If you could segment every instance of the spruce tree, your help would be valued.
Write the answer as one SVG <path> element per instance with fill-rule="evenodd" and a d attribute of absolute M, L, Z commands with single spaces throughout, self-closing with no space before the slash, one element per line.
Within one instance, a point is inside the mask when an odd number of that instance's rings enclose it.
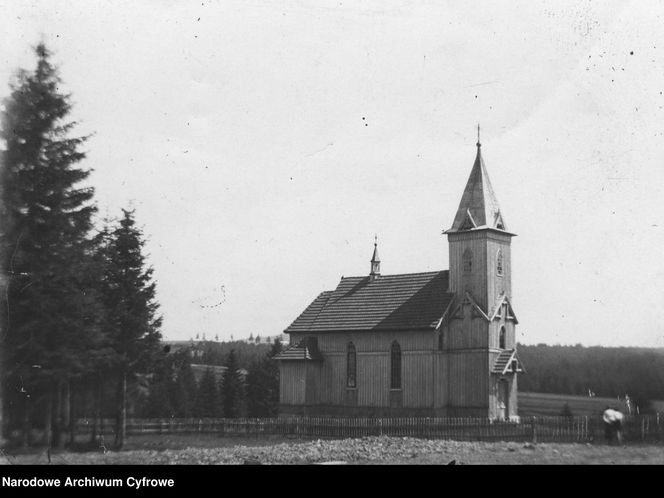
<path fill-rule="evenodd" d="M 11 94 L 4 101 L 1 126 L 0 201 L 2 271 L 8 281 L 2 320 L 4 339 L 2 345 L 5 386 L 10 385 L 21 400 L 19 414 L 12 410 L 13 417 L 22 417 L 25 443 L 30 429 L 32 408 L 39 406 L 48 441 L 54 420 L 56 440 L 60 427 L 59 408 L 64 384 L 90 367 L 87 352 L 97 346 L 97 311 L 94 293 L 88 292 L 92 247 L 88 235 L 92 226 L 92 216 L 96 209 L 92 201 L 95 189 L 80 184 L 89 177 L 90 171 L 77 166 L 86 156 L 81 150 L 87 138 L 71 136 L 76 123 L 67 119 L 72 108 L 70 96 L 60 91 L 61 81 L 45 45 L 41 42 L 35 49 L 38 64 L 33 72 L 20 71 L 11 86 Z"/>
<path fill-rule="evenodd" d="M 249 369 L 246 380 L 247 400 L 247 409 L 249 417 L 273 417 L 278 414 L 279 394 L 279 370 L 276 361 L 272 358 L 282 350 L 281 342 L 277 339 L 273 345 L 270 351 L 264 358 L 254 361 Z"/>
<path fill-rule="evenodd" d="M 235 352 L 235 349 L 231 349 L 226 360 L 226 369 L 224 373 L 221 388 L 223 405 L 224 417 L 231 418 L 241 417 L 244 411 L 245 391 L 244 380 L 240 372 Z"/>
<path fill-rule="evenodd" d="M 174 409 L 175 416 L 179 418 L 189 418 L 194 416 L 194 411 L 196 400 L 197 387 L 195 377 L 187 356 L 183 354 L 183 358 L 178 363 L 176 371 L 176 377 L 173 384 L 172 405 Z"/>
<path fill-rule="evenodd" d="M 221 415 L 219 393 L 215 376 L 211 368 L 207 368 L 199 383 L 197 393 L 195 407 L 195 413 L 196 417 L 205 418 L 213 418 Z"/>
<path fill-rule="evenodd" d="M 147 418 L 169 418 L 174 415 L 174 409 L 172 401 L 171 392 L 173 390 L 172 365 L 163 362 L 159 367 L 154 369 L 149 385 L 149 392 L 146 405 L 143 412 L 143 416 Z"/>
<path fill-rule="evenodd" d="M 122 448 L 126 434 L 127 384 L 135 373 L 147 371 L 159 353 L 161 317 L 157 316 L 158 304 L 155 297 L 156 285 L 153 279 L 153 268 L 147 266 L 143 252 L 144 245 L 143 234 L 135 225 L 134 212 L 123 209 L 123 216 L 116 227 L 108 232 L 104 249 L 106 264 L 102 296 L 105 308 L 105 321 L 106 331 L 115 354 L 114 369 L 117 380 L 117 413 L 116 448 Z"/>

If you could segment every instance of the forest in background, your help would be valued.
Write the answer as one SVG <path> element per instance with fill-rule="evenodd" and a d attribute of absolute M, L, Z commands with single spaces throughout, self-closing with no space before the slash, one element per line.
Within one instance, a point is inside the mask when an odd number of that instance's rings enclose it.
<path fill-rule="evenodd" d="M 208 365 L 225 366 L 232 349 L 237 359 L 238 368 L 247 370 L 255 361 L 259 360 L 271 351 L 272 345 L 263 343 L 259 344 L 250 343 L 243 341 L 230 341 L 226 342 L 208 341 L 190 341 L 186 343 L 175 341 L 164 341 L 165 344 L 169 345 L 176 350 L 185 349 L 193 353 L 191 363 Z"/>
<path fill-rule="evenodd" d="M 583 346 L 579 345 L 569 346 L 539 344 L 535 345 L 521 345 L 517 347 L 518 354 L 527 372 L 519 377 L 518 391 L 561 394 L 584 395 L 594 394 L 599 397 L 619 397 L 623 398 L 627 395 L 641 406 L 647 407 L 653 400 L 664 400 L 664 348 L 655 348 Z"/>

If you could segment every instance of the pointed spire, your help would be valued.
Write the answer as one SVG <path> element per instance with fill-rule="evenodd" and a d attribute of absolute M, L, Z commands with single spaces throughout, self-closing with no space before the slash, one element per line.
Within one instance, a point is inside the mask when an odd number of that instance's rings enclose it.
<path fill-rule="evenodd" d="M 380 263 L 380 260 L 377 249 L 377 235 L 375 235 L 374 250 L 373 255 L 371 261 L 373 263 Z"/>
<path fill-rule="evenodd" d="M 502 230 L 506 229 L 495 194 L 491 185 L 481 152 L 480 128 L 478 123 L 478 137 L 476 158 L 463 193 L 462 198 L 451 228 L 446 232 L 455 232 L 480 228 L 492 228 Z"/>
<path fill-rule="evenodd" d="M 371 270 L 370 275 L 373 280 L 380 275 L 380 259 L 378 254 L 377 245 L 377 235 L 375 235 L 374 249 L 371 261 Z"/>

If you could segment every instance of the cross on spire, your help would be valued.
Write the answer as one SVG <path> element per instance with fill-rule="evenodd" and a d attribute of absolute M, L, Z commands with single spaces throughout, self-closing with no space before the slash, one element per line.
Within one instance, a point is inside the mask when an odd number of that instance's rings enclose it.
<path fill-rule="evenodd" d="M 478 122 L 477 127 L 477 144 L 476 142 L 477 147 L 481 147 L 480 136 L 480 125 Z"/>

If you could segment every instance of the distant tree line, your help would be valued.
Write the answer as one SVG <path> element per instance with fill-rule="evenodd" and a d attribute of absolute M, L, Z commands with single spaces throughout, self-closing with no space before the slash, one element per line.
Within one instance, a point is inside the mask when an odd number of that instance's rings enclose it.
<path fill-rule="evenodd" d="M 116 421 L 116 447 L 123 446 L 129 392 L 136 388 L 141 372 L 147 372 L 160 355 L 160 326 L 152 270 L 146 263 L 143 254 L 143 234 L 136 226 L 133 211 L 123 210 L 121 219 L 95 223 L 94 189 L 88 182 L 91 170 L 79 166 L 86 155 L 82 149 L 89 137 L 73 135 L 77 123 L 68 118 L 72 107 L 70 95 L 63 93 L 58 72 L 45 45 L 41 42 L 35 49 L 37 64 L 33 71 L 19 71 L 10 86 L 10 95 L 2 102 L 0 130 L 0 259 L 4 284 L 0 324 L 1 391 L 0 408 L 2 434 L 19 434 L 24 446 L 35 442 L 33 428 L 40 428 L 44 444 L 55 446 L 63 444 L 62 436 L 73 423 L 74 398 L 89 397 L 98 415 L 110 396 Z"/>
<path fill-rule="evenodd" d="M 191 340 L 189 346 L 190 350 L 193 352 L 192 359 L 192 363 L 221 366 L 226 365 L 230 351 L 233 350 L 240 369 L 248 369 L 251 364 L 268 354 L 272 346 L 268 344 L 259 344 L 249 343 L 242 341 L 217 342 L 211 341 L 195 341 Z"/>
<path fill-rule="evenodd" d="M 626 394 L 640 407 L 647 407 L 650 401 L 664 399 L 664 349 L 621 347 L 616 348 L 602 347 L 564 346 L 539 344 L 537 345 L 518 345 L 518 353 L 526 370 L 525 374 L 519 376 L 518 387 L 520 391 L 527 391 L 547 393 L 583 395 L 594 395 L 602 397 L 619 397 L 624 398 Z"/>

